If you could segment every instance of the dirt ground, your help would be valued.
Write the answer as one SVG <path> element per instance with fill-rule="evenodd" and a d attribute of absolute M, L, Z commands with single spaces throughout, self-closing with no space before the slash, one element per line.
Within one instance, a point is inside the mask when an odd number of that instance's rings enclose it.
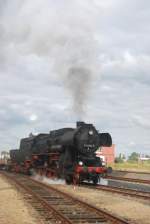
<path fill-rule="evenodd" d="M 38 216 L 39 215 L 35 214 L 35 210 L 25 201 L 22 194 L 15 189 L 15 187 L 8 183 L 6 179 L 0 174 L 0 224 L 39 224 L 38 217 Z"/>
<path fill-rule="evenodd" d="M 119 194 L 114 194 L 107 192 L 89 189 L 81 187 L 77 187 L 62 185 L 54 185 L 54 187 L 60 189 L 64 192 L 68 192 L 69 193 L 73 196 L 78 196 L 79 198 L 80 199 L 85 201 L 86 202 L 110 212 L 119 216 L 134 223 L 139 224 L 150 224 L 150 202 L 146 202 L 142 200 L 140 201 L 130 197 L 123 196 L 117 195 Z"/>

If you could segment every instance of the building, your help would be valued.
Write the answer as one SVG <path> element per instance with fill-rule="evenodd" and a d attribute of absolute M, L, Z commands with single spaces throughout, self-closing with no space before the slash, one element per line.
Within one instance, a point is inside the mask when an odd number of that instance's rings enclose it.
<path fill-rule="evenodd" d="M 96 153 L 98 157 L 101 157 L 104 163 L 105 162 L 107 164 L 114 163 L 115 159 L 115 144 L 111 144 L 113 145 L 110 147 L 102 147 L 98 149 Z"/>
<path fill-rule="evenodd" d="M 138 159 L 139 162 L 148 161 L 150 160 L 150 156 L 140 155 Z"/>

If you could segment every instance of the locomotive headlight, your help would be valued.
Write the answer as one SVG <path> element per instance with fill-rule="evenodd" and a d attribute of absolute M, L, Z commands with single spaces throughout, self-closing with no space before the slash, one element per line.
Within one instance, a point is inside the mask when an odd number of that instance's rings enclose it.
<path fill-rule="evenodd" d="M 93 135 L 93 130 L 89 130 L 89 135 Z"/>
<path fill-rule="evenodd" d="M 82 166 L 83 164 L 83 162 L 81 161 L 79 161 L 79 165 Z"/>

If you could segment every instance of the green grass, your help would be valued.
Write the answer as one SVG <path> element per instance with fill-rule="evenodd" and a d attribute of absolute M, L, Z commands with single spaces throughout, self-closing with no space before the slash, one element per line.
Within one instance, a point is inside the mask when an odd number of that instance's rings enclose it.
<path fill-rule="evenodd" d="M 143 162 L 127 162 L 119 163 L 109 164 L 110 167 L 111 165 L 113 169 L 126 170 L 132 170 L 136 171 L 134 170 L 141 171 L 145 171 L 150 172 L 150 161 L 145 161 Z"/>

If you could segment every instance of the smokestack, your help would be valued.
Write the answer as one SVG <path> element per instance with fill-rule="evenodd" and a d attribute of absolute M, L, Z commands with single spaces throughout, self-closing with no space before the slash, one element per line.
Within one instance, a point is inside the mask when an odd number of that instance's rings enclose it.
<path fill-rule="evenodd" d="M 77 120 L 76 125 L 77 128 L 82 126 L 86 123 L 82 121 L 78 121 Z"/>

